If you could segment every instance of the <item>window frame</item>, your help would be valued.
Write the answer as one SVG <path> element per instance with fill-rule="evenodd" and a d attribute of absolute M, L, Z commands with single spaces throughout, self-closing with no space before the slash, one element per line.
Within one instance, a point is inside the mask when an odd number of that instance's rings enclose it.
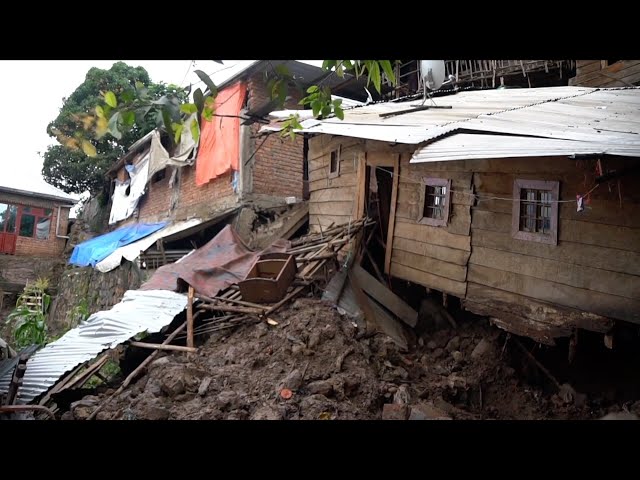
<path fill-rule="evenodd" d="M 417 221 L 420 224 L 439 227 L 444 227 L 448 225 L 451 202 L 451 179 L 427 177 L 422 177 L 423 184 L 421 185 L 419 209 Z M 427 187 L 446 187 L 444 211 L 442 220 L 424 216 L 424 207 L 426 196 Z"/>
<path fill-rule="evenodd" d="M 558 204 L 559 196 L 559 181 L 532 180 L 522 179 L 514 179 L 513 192 L 514 198 L 512 212 L 512 238 L 519 240 L 529 241 L 553 245 L 557 245 L 559 212 Z M 522 189 L 531 189 L 549 191 L 551 194 L 551 219 L 550 233 L 528 232 L 520 230 L 520 221 L 522 201 L 521 196 Z"/>
<path fill-rule="evenodd" d="M 51 238 L 51 232 L 53 223 L 54 209 L 55 208 L 35 207 L 28 205 L 18 205 L 18 209 L 16 223 L 16 235 L 23 238 L 30 238 L 37 241 L 49 241 Z M 30 236 L 22 235 L 20 231 L 22 227 L 22 220 L 24 215 L 29 215 L 34 217 L 34 221 L 32 234 Z M 50 222 L 49 229 L 47 232 L 47 238 L 37 238 L 37 226 L 40 220 L 49 218 Z M 47 209 L 51 211 L 51 214 L 47 216 L 46 213 Z"/>
<path fill-rule="evenodd" d="M 341 152 L 341 144 L 339 147 L 330 151 L 329 156 L 329 171 L 328 178 L 337 178 L 340 174 Z M 332 168 L 332 157 L 335 152 L 336 159 L 336 170 L 332 172 L 331 166 Z"/>

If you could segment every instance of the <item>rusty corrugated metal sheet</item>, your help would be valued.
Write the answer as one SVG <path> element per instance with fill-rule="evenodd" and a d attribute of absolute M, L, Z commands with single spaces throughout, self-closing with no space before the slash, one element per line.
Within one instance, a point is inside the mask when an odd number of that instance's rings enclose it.
<path fill-rule="evenodd" d="M 60 377 L 77 366 L 94 358 L 103 351 L 114 347 L 128 340 L 137 334 L 146 331 L 150 333 L 157 332 L 170 323 L 176 315 L 185 309 L 188 300 L 185 295 L 169 291 L 159 290 L 131 290 L 126 292 L 122 301 L 114 306 L 111 310 L 96 312 L 80 325 L 68 332 L 59 339 L 47 345 L 28 360 L 26 373 L 23 379 L 23 384 L 18 393 L 17 402 L 21 404 L 29 403 L 54 385 Z M 0 379 L 0 393 L 6 393 L 11 378 L 11 372 Z"/>

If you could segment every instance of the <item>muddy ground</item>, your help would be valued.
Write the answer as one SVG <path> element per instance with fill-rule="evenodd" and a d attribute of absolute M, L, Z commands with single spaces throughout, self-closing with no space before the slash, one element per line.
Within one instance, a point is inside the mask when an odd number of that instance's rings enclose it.
<path fill-rule="evenodd" d="M 301 419 L 305 420 L 332 419 L 578 419 L 598 418 L 610 411 L 564 388 L 559 391 L 540 378 L 535 366 L 506 341 L 506 333 L 479 319 L 461 321 L 457 329 L 449 328 L 425 334 L 409 352 L 401 352 L 389 338 L 381 334 L 358 339 L 356 325 L 316 298 L 299 299 L 274 318 L 279 324 L 254 323 L 243 325 L 234 331 L 218 332 L 201 341 L 199 352 L 190 358 L 185 354 L 168 354 L 155 360 L 144 375 L 104 406 L 97 419 Z M 63 418 L 85 418 L 114 391 L 110 389 L 76 402 Z"/>

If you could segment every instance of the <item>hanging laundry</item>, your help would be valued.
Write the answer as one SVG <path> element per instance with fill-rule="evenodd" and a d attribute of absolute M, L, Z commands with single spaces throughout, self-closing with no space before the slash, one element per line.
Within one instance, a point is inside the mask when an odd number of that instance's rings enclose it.
<path fill-rule="evenodd" d="M 149 165 L 149 152 L 135 165 L 126 165 L 125 167 L 131 179 L 122 182 L 116 181 L 116 185 L 112 200 L 112 206 L 109 221 L 110 225 L 126 219 L 132 215 L 136 209 L 140 198 L 145 192 L 148 177 Z"/>
<path fill-rule="evenodd" d="M 173 156 L 170 156 L 162 144 L 159 131 L 155 130 L 152 135 L 150 150 L 150 154 L 148 178 L 150 180 L 153 175 L 159 171 L 169 166 L 181 167 L 194 164 L 195 158 L 194 152 L 196 148 L 196 144 L 191 132 L 191 126 L 192 122 L 197 121 L 197 114 L 193 114 L 185 120 L 180 141 L 176 148 Z"/>
<path fill-rule="evenodd" d="M 245 100 L 247 88 L 245 82 L 239 82 L 220 91 L 215 100 L 215 115 L 210 122 L 202 118 L 200 141 L 196 164 L 196 185 L 201 186 L 220 176 L 225 174 L 232 170 L 239 171 L 239 140 L 240 120 L 238 116 Z"/>

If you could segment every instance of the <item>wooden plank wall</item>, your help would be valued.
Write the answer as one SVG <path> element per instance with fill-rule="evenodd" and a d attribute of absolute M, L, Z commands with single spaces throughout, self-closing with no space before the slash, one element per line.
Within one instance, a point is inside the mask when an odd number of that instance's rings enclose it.
<path fill-rule="evenodd" d="M 611 192 L 608 185 L 603 185 L 591 194 L 591 208 L 577 213 L 575 203 L 559 204 L 558 246 L 513 239 L 511 235 L 511 202 L 498 200 L 479 201 L 472 209 L 472 224 L 471 255 L 469 259 L 467 297 L 469 301 L 482 303 L 487 298 L 487 289 L 499 290 L 501 302 L 521 304 L 521 296 L 617 319 L 640 323 L 640 217 L 637 213 L 640 202 L 638 174 L 621 179 L 622 203 L 620 207 L 617 182 L 612 182 Z M 540 158 L 531 159 L 479 160 L 473 164 L 473 183 L 478 195 L 489 197 L 511 197 L 515 178 L 560 181 L 560 200 L 573 200 L 593 186 L 595 161 L 577 163 L 566 158 Z M 622 160 L 604 159 L 604 169 L 618 169 L 633 163 L 636 159 Z M 453 169 L 468 162 L 450 162 Z"/>
<path fill-rule="evenodd" d="M 610 65 L 606 65 L 607 60 L 578 60 L 576 68 L 576 76 L 569 80 L 569 85 L 589 87 L 617 87 L 626 86 L 640 82 L 640 60 L 620 60 Z"/>
<path fill-rule="evenodd" d="M 309 179 L 310 185 L 309 218 L 310 231 L 317 232 L 322 228 L 328 227 L 333 221 L 335 226 L 355 219 L 357 190 L 357 163 L 364 154 L 364 140 L 353 139 L 346 137 L 335 137 L 327 135 L 321 135 L 310 139 L 309 144 Z M 330 151 L 341 147 L 341 159 L 339 176 L 329 179 L 330 159 Z"/>
<path fill-rule="evenodd" d="M 403 154 L 401 158 L 399 184 L 390 272 L 392 276 L 401 278 L 464 298 L 466 290 L 467 263 L 471 250 L 470 234 L 471 219 L 470 212 L 471 196 L 453 193 L 451 213 L 448 225 L 444 227 L 435 227 L 417 223 L 422 209 L 420 202 L 422 185 L 421 180 L 423 176 L 452 179 L 452 190 L 460 192 L 470 192 L 472 173 L 465 171 L 440 171 L 430 168 L 426 164 L 410 165 L 411 154 Z"/>

